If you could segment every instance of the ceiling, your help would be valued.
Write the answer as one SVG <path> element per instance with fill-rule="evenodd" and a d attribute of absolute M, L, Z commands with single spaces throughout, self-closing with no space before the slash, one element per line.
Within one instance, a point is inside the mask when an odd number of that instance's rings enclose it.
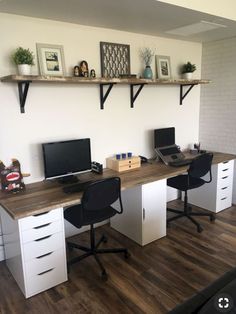
<path fill-rule="evenodd" d="M 60 21 L 79 24 L 113 29 L 156 36 L 180 39 L 183 40 L 201 42 L 212 41 L 236 36 L 236 21 L 231 20 L 184 8 L 168 4 L 155 0 L 61 0 L 0 0 L 0 12 L 15 14 L 33 17 Z M 215 29 L 193 34 L 186 36 L 167 33 L 168 31 L 200 22 L 205 21 L 220 24 L 227 26 Z"/>

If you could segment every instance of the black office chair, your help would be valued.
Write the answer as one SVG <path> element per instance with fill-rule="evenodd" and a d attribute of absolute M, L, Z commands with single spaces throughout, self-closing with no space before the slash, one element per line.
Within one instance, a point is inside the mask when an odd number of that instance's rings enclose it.
<path fill-rule="evenodd" d="M 84 192 L 82 197 L 81 204 L 69 207 L 64 212 L 64 218 L 74 226 L 80 228 L 86 225 L 90 225 L 90 247 L 85 247 L 69 241 L 67 243 L 69 250 L 74 248 L 87 252 L 84 254 L 74 258 L 68 262 L 68 267 L 73 264 L 82 260 L 83 259 L 93 255 L 101 269 L 102 273 L 102 277 L 105 281 L 107 278 L 107 274 L 97 254 L 110 253 L 124 253 L 126 258 L 129 256 L 128 250 L 124 248 L 104 249 L 98 249 L 99 246 L 102 242 L 107 243 L 107 238 L 103 235 L 97 243 L 95 243 L 95 237 L 94 224 L 108 219 L 117 214 L 122 214 L 123 208 L 120 191 L 121 185 L 119 177 L 113 177 L 93 182 L 89 185 Z M 120 212 L 111 206 L 116 200 L 119 200 Z"/>
<path fill-rule="evenodd" d="M 167 219 L 167 225 L 168 227 L 170 222 L 182 217 L 186 217 L 193 223 L 197 226 L 197 231 L 202 233 L 203 229 L 201 226 L 192 216 L 208 216 L 212 222 L 215 220 L 215 216 L 211 213 L 193 212 L 191 206 L 188 205 L 188 197 L 187 192 L 188 190 L 198 188 L 206 183 L 210 183 L 212 180 L 211 166 L 213 157 L 213 153 L 206 153 L 194 158 L 190 165 L 186 175 L 181 175 L 171 178 L 167 180 L 167 185 L 173 188 L 175 188 L 185 193 L 184 198 L 184 207 L 183 211 L 167 208 L 167 212 L 168 211 L 178 214 L 175 216 Z M 209 180 L 207 181 L 201 178 L 209 172 Z"/>

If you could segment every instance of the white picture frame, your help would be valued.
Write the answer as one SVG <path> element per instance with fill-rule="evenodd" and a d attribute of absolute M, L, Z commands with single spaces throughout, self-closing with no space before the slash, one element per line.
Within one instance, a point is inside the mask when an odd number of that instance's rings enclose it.
<path fill-rule="evenodd" d="M 160 79 L 169 79 L 171 78 L 171 74 L 170 57 L 168 56 L 156 55 L 156 68 L 157 78 Z"/>
<path fill-rule="evenodd" d="M 36 43 L 37 53 L 39 66 L 39 70 L 41 75 L 61 76 L 65 76 L 65 65 L 64 54 L 64 50 L 62 45 L 46 44 L 40 43 Z"/>

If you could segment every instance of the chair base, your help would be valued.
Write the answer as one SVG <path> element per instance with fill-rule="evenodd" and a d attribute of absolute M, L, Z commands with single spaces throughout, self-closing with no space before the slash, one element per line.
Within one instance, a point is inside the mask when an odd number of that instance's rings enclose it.
<path fill-rule="evenodd" d="M 167 212 L 168 211 L 178 214 L 177 215 L 168 219 L 167 220 L 167 226 L 169 226 L 169 223 L 182 217 L 187 217 L 192 223 L 196 225 L 197 229 L 197 230 L 200 234 L 203 230 L 203 229 L 201 226 L 192 216 L 206 216 L 210 218 L 210 221 L 214 221 L 215 219 L 215 218 L 214 214 L 210 213 L 194 212 L 192 212 L 192 208 L 189 206 L 187 206 L 183 211 L 169 208 L 167 208 Z"/>
<path fill-rule="evenodd" d="M 67 264 L 69 271 L 70 266 L 90 256 L 94 257 L 101 270 L 101 273 L 102 279 L 107 280 L 108 277 L 105 269 L 98 256 L 98 254 L 117 253 L 124 253 L 125 258 L 128 258 L 130 255 L 127 249 L 123 248 L 102 249 L 98 249 L 101 243 L 105 243 L 107 242 L 107 238 L 103 235 L 97 243 L 95 246 L 95 240 L 94 227 L 92 226 L 90 230 L 91 235 L 90 239 L 91 243 L 90 242 L 91 246 L 89 247 L 85 247 L 69 241 L 67 241 L 67 244 L 69 251 L 75 249 L 73 248 L 78 249 L 83 251 L 86 252 L 85 254 L 72 258 Z"/>

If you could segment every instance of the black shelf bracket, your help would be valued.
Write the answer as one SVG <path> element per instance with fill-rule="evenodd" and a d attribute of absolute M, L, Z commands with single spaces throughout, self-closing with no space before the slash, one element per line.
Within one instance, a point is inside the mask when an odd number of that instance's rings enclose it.
<path fill-rule="evenodd" d="M 26 100 L 29 87 L 29 84 L 33 81 L 21 81 L 23 82 L 18 82 L 19 99 L 20 103 L 20 111 L 21 113 L 25 113 L 25 104 Z"/>
<path fill-rule="evenodd" d="M 140 93 L 146 83 L 142 83 L 140 84 L 130 84 L 130 102 L 131 100 L 130 107 L 133 108 L 134 108 L 134 103 L 136 99 Z M 135 86 L 139 86 L 137 90 L 136 89 L 136 93 L 134 93 L 134 88 Z"/>
<path fill-rule="evenodd" d="M 198 85 L 196 84 L 184 84 L 182 85 L 181 83 L 180 88 L 180 105 L 184 104 L 183 103 L 184 98 L 185 98 L 195 85 Z M 189 86 L 189 87 L 185 93 L 183 93 L 183 87 L 185 86 Z"/>
<path fill-rule="evenodd" d="M 104 104 L 114 84 L 117 84 L 115 83 L 102 83 L 104 84 L 100 84 L 100 109 L 103 110 L 104 108 Z M 105 93 L 104 95 L 104 86 L 108 86 L 108 88 Z"/>

